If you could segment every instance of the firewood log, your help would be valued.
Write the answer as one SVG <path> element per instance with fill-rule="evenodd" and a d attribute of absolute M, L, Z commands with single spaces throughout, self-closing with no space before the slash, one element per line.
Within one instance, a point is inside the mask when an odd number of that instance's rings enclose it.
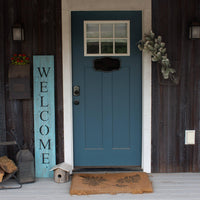
<path fill-rule="evenodd" d="M 17 171 L 18 169 L 14 162 L 6 156 L 2 156 L 4 157 L 0 157 L 0 167 L 4 172 L 9 173 L 13 173 Z"/>
<path fill-rule="evenodd" d="M 3 177 L 5 173 L 0 167 L 0 182 L 4 181 L 3 180 Z"/>

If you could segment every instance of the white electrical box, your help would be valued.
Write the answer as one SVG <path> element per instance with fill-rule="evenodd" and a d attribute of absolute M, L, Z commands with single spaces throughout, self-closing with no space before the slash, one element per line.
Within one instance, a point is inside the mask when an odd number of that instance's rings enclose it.
<path fill-rule="evenodd" d="M 194 145 L 195 143 L 195 130 L 185 130 L 185 145 Z"/>

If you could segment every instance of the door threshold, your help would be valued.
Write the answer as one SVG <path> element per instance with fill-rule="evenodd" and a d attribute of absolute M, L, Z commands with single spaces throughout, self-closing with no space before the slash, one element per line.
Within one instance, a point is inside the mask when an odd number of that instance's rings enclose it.
<path fill-rule="evenodd" d="M 73 170 L 73 172 L 76 172 L 74 173 L 79 172 L 115 172 L 130 171 L 143 171 L 141 167 L 142 166 L 126 166 L 120 167 L 116 166 L 118 167 L 75 167 Z"/>

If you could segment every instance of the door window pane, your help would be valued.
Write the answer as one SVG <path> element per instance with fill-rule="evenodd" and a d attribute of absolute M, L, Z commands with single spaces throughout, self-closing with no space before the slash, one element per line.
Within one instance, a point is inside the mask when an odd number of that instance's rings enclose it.
<path fill-rule="evenodd" d="M 87 34 L 87 38 L 99 38 L 99 24 L 87 24 L 87 32 L 86 30 Z"/>
<path fill-rule="evenodd" d="M 103 54 L 106 53 L 104 54 L 113 53 L 113 40 L 107 39 L 103 39 L 101 43 L 101 53 Z"/>
<path fill-rule="evenodd" d="M 98 54 L 99 52 L 99 40 L 97 39 L 88 39 L 87 42 L 87 53 L 90 54 Z"/>
<path fill-rule="evenodd" d="M 127 38 L 127 24 L 125 23 L 118 23 L 120 24 L 115 24 L 115 37 L 118 38 Z"/>
<path fill-rule="evenodd" d="M 125 39 L 116 39 L 115 44 L 115 53 L 119 53 L 119 54 L 123 53 L 121 54 L 126 53 L 127 53 L 127 40 Z"/>
<path fill-rule="evenodd" d="M 101 24 L 101 37 L 104 38 L 113 38 L 113 24 Z"/>

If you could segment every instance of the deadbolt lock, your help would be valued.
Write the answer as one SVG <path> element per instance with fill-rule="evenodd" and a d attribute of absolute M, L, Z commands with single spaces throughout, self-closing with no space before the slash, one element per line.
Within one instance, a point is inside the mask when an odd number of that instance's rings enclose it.
<path fill-rule="evenodd" d="M 73 96 L 80 96 L 80 86 L 74 86 L 73 89 Z"/>

